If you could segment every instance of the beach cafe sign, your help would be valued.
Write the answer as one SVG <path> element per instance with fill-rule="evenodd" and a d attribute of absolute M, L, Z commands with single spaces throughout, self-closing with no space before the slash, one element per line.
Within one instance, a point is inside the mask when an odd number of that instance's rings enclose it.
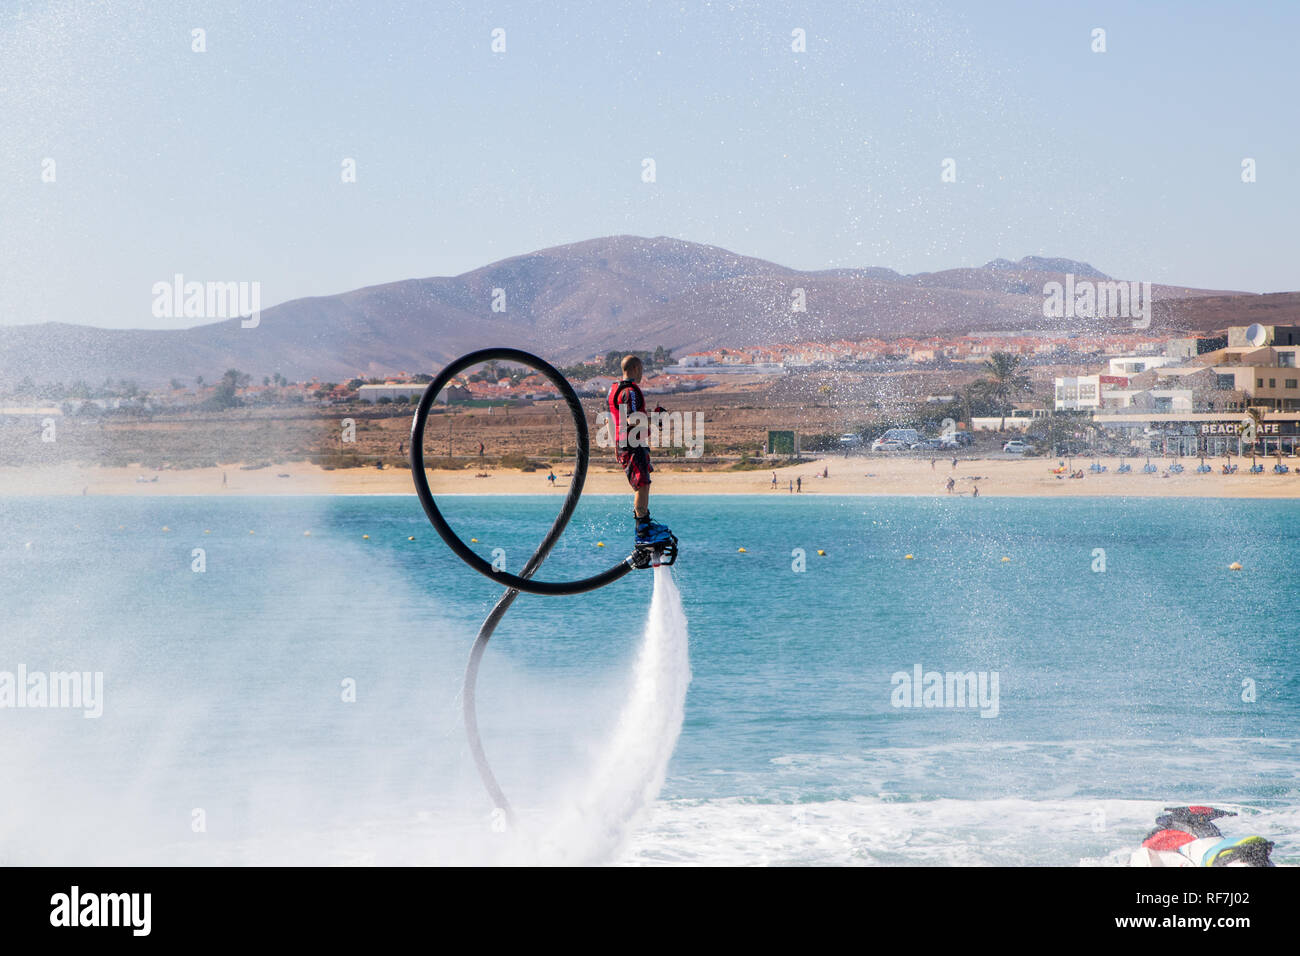
<path fill-rule="evenodd" d="M 1222 435 L 1236 437 L 1240 435 L 1250 441 L 1252 429 L 1256 437 L 1291 435 L 1297 434 L 1297 421 L 1256 423 L 1248 419 L 1242 421 L 1208 422 L 1201 423 L 1200 430 L 1201 435 L 1208 436 Z"/>

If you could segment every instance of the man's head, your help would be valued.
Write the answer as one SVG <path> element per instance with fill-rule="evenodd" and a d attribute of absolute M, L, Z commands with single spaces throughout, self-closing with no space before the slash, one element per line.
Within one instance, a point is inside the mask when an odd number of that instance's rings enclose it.
<path fill-rule="evenodd" d="M 643 373 L 643 364 L 641 359 L 635 355 L 629 354 L 624 357 L 621 362 L 622 373 L 625 380 L 636 382 L 641 380 Z"/>

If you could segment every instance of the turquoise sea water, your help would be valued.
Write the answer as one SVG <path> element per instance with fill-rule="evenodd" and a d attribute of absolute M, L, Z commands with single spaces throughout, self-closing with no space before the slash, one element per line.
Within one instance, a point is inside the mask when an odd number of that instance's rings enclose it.
<path fill-rule="evenodd" d="M 683 553 L 674 571 L 689 622 L 692 673 L 684 726 L 660 798 L 619 857 L 627 862 L 1104 863 L 1125 861 L 1164 805 L 1206 801 L 1241 811 L 1224 832 L 1258 832 L 1278 842 L 1277 861 L 1300 863 L 1300 512 L 1292 502 L 1193 500 L 773 496 L 656 498 L 654 512 L 680 535 Z M 464 743 L 458 694 L 465 654 L 500 588 L 461 565 L 434 534 L 413 497 L 12 499 L 0 502 L 0 569 L 4 607 L 0 670 L 103 672 L 104 714 L 93 720 L 71 710 L 0 709 L 0 743 L 8 755 L 10 785 L 0 791 L 0 862 L 457 862 L 495 859 L 487 804 Z M 479 721 L 501 784 L 524 813 L 544 814 L 615 718 L 644 625 L 652 578 L 640 571 L 597 593 L 560 599 L 521 595 L 487 652 L 481 680 Z M 511 571 L 521 566 L 559 507 L 556 496 L 446 498 L 448 517 L 489 561 L 498 547 Z M 626 497 L 588 496 L 539 578 L 582 577 L 623 557 L 631 537 Z M 921 671 L 997 673 L 997 716 L 969 707 L 897 707 L 893 674 Z"/>

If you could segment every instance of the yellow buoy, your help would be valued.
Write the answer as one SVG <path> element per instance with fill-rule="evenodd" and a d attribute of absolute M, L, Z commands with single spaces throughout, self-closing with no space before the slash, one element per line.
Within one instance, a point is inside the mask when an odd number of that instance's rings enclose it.
<path fill-rule="evenodd" d="M 408 536 L 408 541 L 414 541 L 416 537 L 412 536 Z"/>
<path fill-rule="evenodd" d="M 471 538 L 471 543 L 478 543 L 478 539 L 476 538 Z"/>
<path fill-rule="evenodd" d="M 251 530 L 248 532 L 250 535 L 254 535 L 255 533 L 255 531 Z"/>
<path fill-rule="evenodd" d="M 603 541 L 597 541 L 596 546 L 601 548 L 605 547 L 605 545 Z"/>
<path fill-rule="evenodd" d="M 747 549 L 743 547 L 739 547 L 741 548 L 738 548 L 738 553 L 747 553 Z"/>
<path fill-rule="evenodd" d="M 818 549 L 816 553 L 820 556 L 825 556 L 826 552 L 822 549 Z"/>
<path fill-rule="evenodd" d="M 906 554 L 904 557 L 905 560 L 913 560 L 914 556 L 911 554 Z"/>
<path fill-rule="evenodd" d="M 1004 555 L 1000 560 L 1004 563 L 1010 562 L 1010 558 Z"/>
<path fill-rule="evenodd" d="M 363 534 L 362 537 L 363 539 L 367 540 L 371 537 L 367 534 Z"/>
<path fill-rule="evenodd" d="M 1242 566 L 1239 562 L 1234 562 L 1229 565 L 1229 570 L 1238 571 L 1242 570 Z"/>
<path fill-rule="evenodd" d="M 311 532 L 309 530 L 304 532 L 304 536 L 310 536 L 311 534 Z"/>
<path fill-rule="evenodd" d="M 206 534 L 211 534 L 210 529 L 205 529 L 203 533 Z"/>
<path fill-rule="evenodd" d="M 163 526 L 162 531 L 167 532 L 171 530 L 168 526 Z"/>

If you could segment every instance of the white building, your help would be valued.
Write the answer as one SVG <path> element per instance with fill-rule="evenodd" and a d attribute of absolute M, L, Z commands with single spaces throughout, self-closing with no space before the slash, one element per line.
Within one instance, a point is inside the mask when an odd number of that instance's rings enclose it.
<path fill-rule="evenodd" d="M 677 364 L 682 367 L 689 368 L 696 368 L 714 365 L 714 358 L 711 354 L 703 353 L 689 353 L 681 358 Z"/>
<path fill-rule="evenodd" d="M 1109 358 L 1108 363 L 1109 370 L 1107 374 L 1111 376 L 1131 376 L 1139 374 L 1149 369 L 1177 363 L 1181 360 L 1173 356 L 1159 355 L 1147 355 L 1141 356 L 1128 355 Z"/>
<path fill-rule="evenodd" d="M 1193 411 L 1193 393 L 1191 389 L 1158 388 L 1148 389 L 1136 389 L 1115 388 L 1102 391 L 1102 406 L 1106 409 L 1136 408 L 1168 413 Z"/>
<path fill-rule="evenodd" d="M 611 388 L 619 379 L 609 376 L 594 376 L 586 381 L 575 384 L 575 391 L 582 395 L 595 396 L 607 396 Z"/>
<path fill-rule="evenodd" d="M 971 430 L 976 432 L 987 431 L 995 432 L 1004 429 L 1010 431 L 1016 430 L 1026 432 L 1034 422 L 1034 418 L 1026 414 L 1009 414 L 1004 420 L 1002 416 L 973 416 L 971 420 Z"/>
<path fill-rule="evenodd" d="M 401 396 L 407 397 L 414 401 L 418 401 L 426 386 L 422 384 L 412 383 L 387 383 L 383 384 L 368 384 L 360 386 L 357 390 L 357 397 L 359 401 L 377 402 L 382 398 L 394 400 Z"/>
<path fill-rule="evenodd" d="M 1055 377 L 1055 409 L 1059 411 L 1066 410 L 1074 411 L 1081 410 L 1092 410 L 1101 407 L 1101 390 L 1100 375 L 1085 375 L 1087 376 Z"/>

